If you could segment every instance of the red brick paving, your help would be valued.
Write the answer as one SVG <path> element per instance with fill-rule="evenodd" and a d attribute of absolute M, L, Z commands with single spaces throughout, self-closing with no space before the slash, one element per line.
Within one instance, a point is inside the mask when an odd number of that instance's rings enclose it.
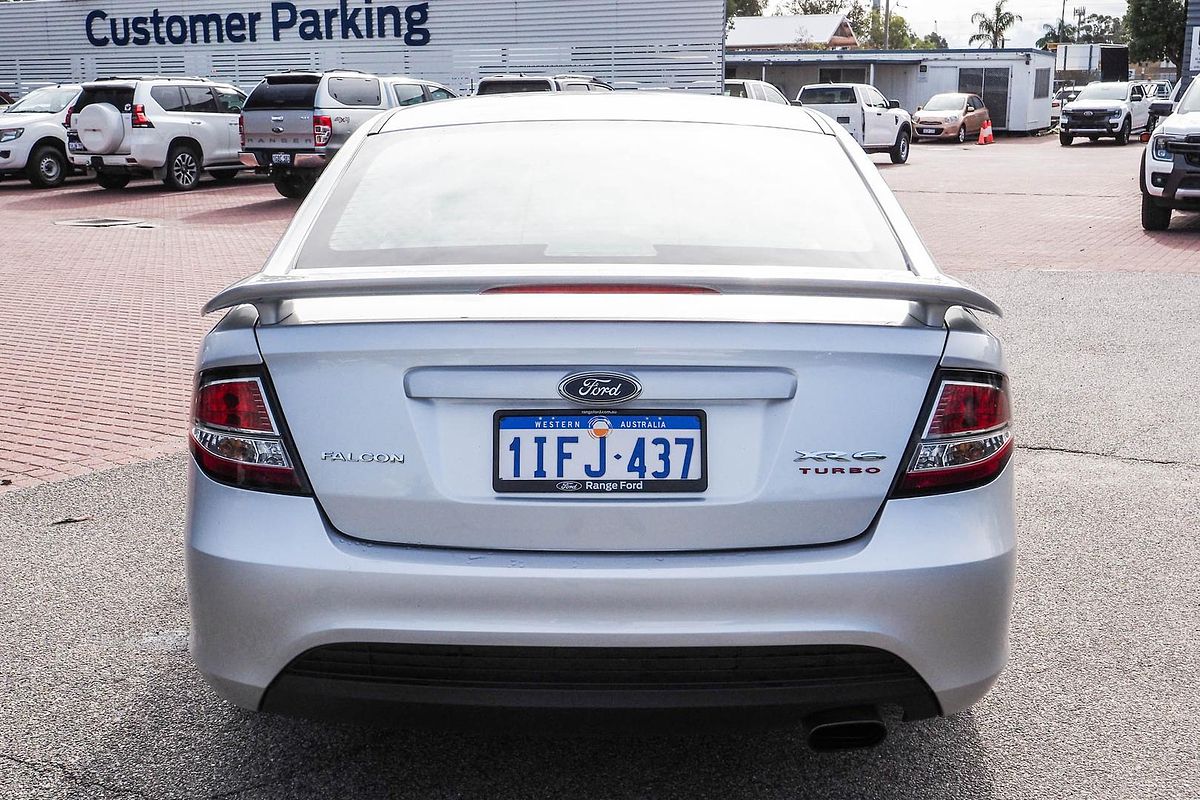
<path fill-rule="evenodd" d="M 181 450 L 183 446 L 192 366 L 199 340 L 217 318 L 200 318 L 199 307 L 218 289 L 256 270 L 294 212 L 297 203 L 279 198 L 268 183 L 241 178 L 229 188 L 209 183 L 194 192 L 176 195 L 147 180 L 115 193 L 78 181 L 56 191 L 40 192 L 17 180 L 0 184 L 0 473 L 14 487 L 71 476 Z M 909 165 L 897 167 L 875 159 L 942 266 L 952 272 L 986 269 L 1121 270 L 1200 273 L 1200 215 L 1177 217 L 1172 231 L 1148 236 L 1139 226 L 1137 176 L 1141 146 L 1079 145 L 1065 150 L 1049 139 L 1004 140 L 988 147 L 929 144 L 915 147 Z M 157 227 L 92 229 L 57 226 L 56 221 L 88 217 L 143 218 Z"/>
<path fill-rule="evenodd" d="M 199 339 L 216 320 L 199 316 L 200 305 L 221 287 L 257 269 L 297 205 L 278 196 L 268 182 L 240 180 L 229 188 L 208 184 L 186 195 L 166 192 L 159 183 L 139 182 L 120 192 L 105 191 L 88 182 L 75 182 L 59 190 L 39 193 L 21 181 L 0 182 L 0 287 L 0 478 L 18 486 L 75 475 L 179 450 L 185 429 L 190 376 Z M 56 221 L 88 217 L 143 218 L 159 227 L 90 229 L 55 225 Z"/>

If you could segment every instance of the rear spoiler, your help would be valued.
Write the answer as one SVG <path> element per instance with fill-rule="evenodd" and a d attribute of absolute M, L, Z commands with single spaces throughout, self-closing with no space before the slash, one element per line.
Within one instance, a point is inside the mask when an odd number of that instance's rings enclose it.
<path fill-rule="evenodd" d="M 245 304 L 256 306 L 261 324 L 276 324 L 288 315 L 287 302 L 301 299 L 433 294 L 477 294 L 498 288 L 528 286 L 599 284 L 694 287 L 729 294 L 762 294 L 906 301 L 919 305 L 919 317 L 927 326 L 940 327 L 949 308 L 960 307 L 1001 316 L 1000 306 L 980 292 L 945 276 L 921 277 L 906 272 L 894 277 L 881 277 L 880 271 L 872 271 L 867 279 L 853 276 L 854 270 L 813 271 L 838 274 L 834 276 L 808 275 L 794 269 L 770 270 L 739 275 L 699 268 L 658 269 L 654 275 L 647 275 L 642 267 L 629 268 L 623 265 L 596 272 L 565 274 L 561 268 L 546 269 L 531 267 L 501 269 L 472 267 L 468 274 L 463 267 L 424 271 L 416 270 L 383 275 L 337 270 L 334 276 L 328 270 L 306 274 L 294 271 L 281 275 L 258 274 L 225 288 L 202 307 L 204 314 Z"/>

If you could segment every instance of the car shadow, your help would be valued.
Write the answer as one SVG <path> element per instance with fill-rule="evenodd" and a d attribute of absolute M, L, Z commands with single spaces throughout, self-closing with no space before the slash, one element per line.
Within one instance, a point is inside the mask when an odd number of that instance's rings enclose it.
<path fill-rule="evenodd" d="M 190 223 L 232 225 L 253 225 L 266 221 L 277 220 L 288 221 L 294 215 L 301 201 L 282 197 L 223 208 L 199 212 L 181 217 L 182 221 Z"/>
<path fill-rule="evenodd" d="M 121 189 L 111 190 L 102 188 L 91 179 L 78 178 L 55 190 L 37 190 L 26 182 L 23 188 L 31 193 L 27 199 L 15 200 L 8 204 L 10 208 L 28 210 L 60 210 L 74 208 L 87 208 L 138 201 L 157 195 L 173 196 L 189 194 L 189 192 L 175 192 L 167 188 L 160 182 L 147 179 L 133 182 Z M 241 188 L 270 186 L 269 181 L 250 176 L 241 176 L 230 183 L 222 183 L 209 179 L 203 179 L 190 193 L 205 193 L 217 191 L 236 191 Z M 7 183 L 0 183 L 0 189 L 7 188 Z"/>
<path fill-rule="evenodd" d="M 84 749 L 90 752 L 70 777 L 149 796 L 325 797 L 382 798 L 478 797 L 495 798 L 711 798 L 758 800 L 844 797 L 937 800 L 994 797 L 994 780 L 974 718 L 970 714 L 906 724 L 889 717 L 890 737 L 877 749 L 823 754 L 809 750 L 799 729 L 660 736 L 631 735 L 579 736 L 503 735 L 327 724 L 243 711 L 218 700 L 203 684 L 181 652 L 167 675 L 149 676 L 147 691 L 122 703 L 118 721 Z"/>

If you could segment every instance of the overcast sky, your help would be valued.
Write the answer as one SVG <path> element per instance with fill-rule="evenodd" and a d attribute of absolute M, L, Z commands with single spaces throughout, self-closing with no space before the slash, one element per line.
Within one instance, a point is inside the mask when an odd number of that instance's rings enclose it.
<path fill-rule="evenodd" d="M 893 12 L 901 14 L 919 36 L 935 29 L 948 40 L 951 47 L 968 47 L 967 39 L 977 30 L 969 21 L 975 11 L 984 11 L 995 5 L 993 0 L 892 0 Z M 1061 15 L 1063 0 L 1009 0 L 1008 9 L 1024 17 L 1010 36 L 1007 46 L 1018 47 L 1030 46 L 1041 36 L 1043 24 L 1055 24 Z M 1119 16 L 1125 13 L 1127 0 L 1068 0 L 1066 5 L 1068 21 L 1072 18 L 1073 8 L 1086 7 L 1087 12 Z M 863 0 L 869 5 L 871 0 Z"/>

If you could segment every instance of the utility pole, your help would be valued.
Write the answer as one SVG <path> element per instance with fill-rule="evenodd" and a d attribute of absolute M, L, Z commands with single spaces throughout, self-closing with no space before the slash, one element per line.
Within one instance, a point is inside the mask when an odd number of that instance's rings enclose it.
<path fill-rule="evenodd" d="M 884 38 L 883 49 L 886 50 L 890 49 L 890 22 L 891 14 L 890 10 L 891 6 L 891 0 L 886 0 L 883 25 L 884 31 Z"/>

